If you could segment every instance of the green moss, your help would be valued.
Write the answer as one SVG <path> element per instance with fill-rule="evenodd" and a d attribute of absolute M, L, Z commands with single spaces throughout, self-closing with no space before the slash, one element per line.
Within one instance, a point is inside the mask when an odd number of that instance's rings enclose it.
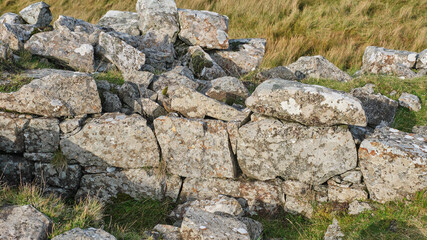
<path fill-rule="evenodd" d="M 191 61 L 193 66 L 194 71 L 196 75 L 200 75 L 205 67 L 208 68 L 212 67 L 213 65 L 212 61 L 207 60 L 205 57 L 205 56 L 204 52 L 200 51 L 197 51 L 193 53 L 191 57 Z"/>
<path fill-rule="evenodd" d="M 63 154 L 61 150 L 57 150 L 54 154 L 54 156 L 52 160 L 51 159 L 51 164 L 58 169 L 65 169 L 67 167 L 68 163 L 67 159 L 64 154 Z"/>
<path fill-rule="evenodd" d="M 23 86 L 31 82 L 32 80 L 32 79 L 19 74 L 15 75 L 13 75 L 9 81 L 3 84 L 0 84 L 0 92 L 8 93 L 17 91 Z"/>
<path fill-rule="evenodd" d="M 95 81 L 96 80 L 104 80 L 117 85 L 122 85 L 126 82 L 125 81 L 121 72 L 117 70 L 110 70 L 110 71 L 103 73 L 98 73 L 94 74 Z"/>

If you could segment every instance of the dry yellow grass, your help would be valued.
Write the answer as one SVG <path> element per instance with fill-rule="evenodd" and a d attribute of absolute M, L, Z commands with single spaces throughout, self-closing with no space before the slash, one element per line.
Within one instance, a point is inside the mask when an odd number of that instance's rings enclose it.
<path fill-rule="evenodd" d="M 268 40 L 267 52 L 263 66 L 270 67 L 291 63 L 303 55 L 323 55 L 339 67 L 348 70 L 360 68 L 362 55 L 366 46 L 373 45 L 382 46 L 388 48 L 414 51 L 419 52 L 427 47 L 427 0 L 273 0 L 177 0 L 178 7 L 182 8 L 201 9 L 213 11 L 229 16 L 230 20 L 230 37 L 235 38 L 262 37 Z M 56 18 L 59 14 L 72 16 L 94 23 L 106 12 L 111 9 L 134 11 L 137 0 L 44 0 L 49 4 Z M 0 14 L 10 11 L 17 12 L 27 5 L 37 1 L 25 0 L 0 0 Z"/>

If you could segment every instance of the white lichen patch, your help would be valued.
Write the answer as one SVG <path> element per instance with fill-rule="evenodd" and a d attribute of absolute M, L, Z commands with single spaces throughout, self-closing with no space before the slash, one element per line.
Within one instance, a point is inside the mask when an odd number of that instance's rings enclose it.
<path fill-rule="evenodd" d="M 81 56 L 85 56 L 87 54 L 91 54 L 94 50 L 93 51 L 93 46 L 89 44 L 83 44 L 78 48 L 77 48 L 74 50 L 75 52 L 80 54 Z"/>
<path fill-rule="evenodd" d="M 408 57 L 408 61 L 413 62 L 415 62 L 417 58 L 417 54 L 409 54 Z"/>
<path fill-rule="evenodd" d="M 290 114 L 293 115 L 298 115 L 302 113 L 301 107 L 293 98 L 289 98 L 288 101 L 285 101 L 281 102 L 281 107 Z"/>

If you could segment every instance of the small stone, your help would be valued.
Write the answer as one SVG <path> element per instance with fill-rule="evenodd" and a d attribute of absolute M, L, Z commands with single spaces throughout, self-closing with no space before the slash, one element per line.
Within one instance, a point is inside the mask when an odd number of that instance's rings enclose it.
<path fill-rule="evenodd" d="M 75 228 L 55 237 L 51 240 L 104 240 L 116 240 L 116 238 L 112 235 L 101 229 L 90 228 L 86 229 Z"/>
<path fill-rule="evenodd" d="M 357 215 L 363 212 L 368 210 L 372 210 L 371 206 L 367 203 L 365 202 L 361 202 L 356 200 L 352 202 L 351 202 L 349 206 L 349 214 L 352 215 Z"/>
<path fill-rule="evenodd" d="M 421 110 L 421 102 L 418 96 L 403 92 L 399 99 L 399 105 L 403 107 L 409 108 L 411 111 L 415 111 L 417 112 Z"/>
<path fill-rule="evenodd" d="M 338 223 L 338 220 L 334 218 L 332 224 L 328 226 L 327 230 L 324 236 L 324 240 L 343 240 L 341 239 L 345 236 L 341 231 L 340 227 Z"/>
<path fill-rule="evenodd" d="M 245 100 L 249 95 L 249 91 L 245 86 L 239 79 L 232 77 L 221 77 L 223 78 L 218 78 L 209 82 L 209 84 L 203 92 L 208 96 L 219 101 L 228 102 L 236 101 L 240 99 Z"/>
<path fill-rule="evenodd" d="M 195 75 L 197 77 L 204 80 L 210 80 L 226 76 L 227 75 L 225 71 L 212 59 L 210 55 L 205 52 L 200 46 L 193 46 L 188 48 L 188 58 L 190 59 L 189 66 L 192 71 Z"/>
<path fill-rule="evenodd" d="M 105 91 L 102 93 L 103 101 L 102 105 L 103 107 L 103 111 L 106 112 L 120 112 L 121 108 L 122 108 L 122 104 L 119 97 L 117 95 L 107 91 Z"/>
<path fill-rule="evenodd" d="M 19 12 L 19 13 L 26 22 L 35 26 L 36 27 L 41 28 L 46 27 L 49 25 L 53 18 L 52 14 L 50 10 L 50 6 L 44 2 L 39 2 L 31 5 L 30 5 Z"/>

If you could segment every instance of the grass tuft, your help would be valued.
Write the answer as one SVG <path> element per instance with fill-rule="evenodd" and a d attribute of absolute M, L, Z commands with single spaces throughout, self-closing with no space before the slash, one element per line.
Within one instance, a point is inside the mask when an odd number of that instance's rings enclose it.
<path fill-rule="evenodd" d="M 121 72 L 117 70 L 109 70 L 108 72 L 102 73 L 98 73 L 94 74 L 95 81 L 96 80 L 104 80 L 117 85 L 122 85 L 126 82 L 125 81 Z"/>

